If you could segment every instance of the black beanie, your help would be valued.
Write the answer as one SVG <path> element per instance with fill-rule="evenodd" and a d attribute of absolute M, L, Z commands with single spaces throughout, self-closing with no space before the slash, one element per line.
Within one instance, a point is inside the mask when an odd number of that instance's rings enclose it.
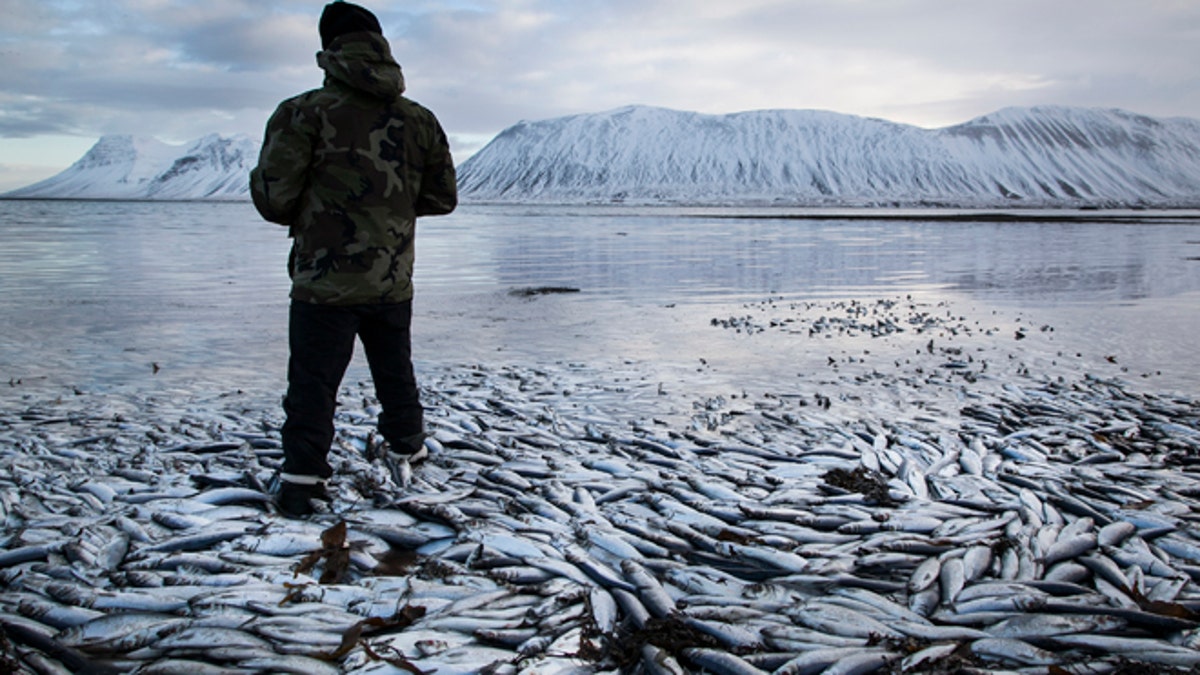
<path fill-rule="evenodd" d="M 367 31 L 382 34 L 382 28 L 377 18 L 368 10 L 360 6 L 347 2 L 338 1 L 326 5 L 319 21 L 319 31 L 323 49 L 327 49 L 335 38 L 348 33 Z"/>

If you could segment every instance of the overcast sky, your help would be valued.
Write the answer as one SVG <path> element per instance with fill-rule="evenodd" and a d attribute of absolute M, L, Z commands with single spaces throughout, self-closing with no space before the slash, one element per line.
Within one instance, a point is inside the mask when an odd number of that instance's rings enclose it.
<path fill-rule="evenodd" d="M 954 125 L 1003 107 L 1054 104 L 1121 108 L 1154 116 L 1200 116 L 1200 0 L 371 0 L 360 3 L 377 13 L 408 81 L 408 95 L 437 112 L 460 161 L 513 123 L 641 104 L 712 113 L 762 109 L 823 109 L 930 127 Z M 314 56 L 320 46 L 315 24 L 325 2 L 289 0 L 0 0 L 0 192 L 47 177 L 78 159 L 102 134 L 127 133 L 181 144 L 209 133 L 261 135 L 265 121 L 279 100 L 321 84 Z"/>

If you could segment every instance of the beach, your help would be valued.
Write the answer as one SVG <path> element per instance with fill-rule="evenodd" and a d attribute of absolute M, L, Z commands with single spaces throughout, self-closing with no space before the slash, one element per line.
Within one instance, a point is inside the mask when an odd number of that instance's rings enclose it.
<path fill-rule="evenodd" d="M 0 412 L 4 658 L 17 672 L 247 672 L 628 673 L 981 672 L 1184 672 L 1197 666 L 1200 548 L 1195 532 L 1200 406 L 1189 393 L 1199 371 L 1171 331 L 1190 327 L 1194 294 L 1156 264 L 1130 280 L 1149 299 L 1067 299 L 1042 275 L 1041 302 L 1005 301 L 1012 288 L 966 294 L 927 277 L 887 288 L 864 282 L 802 294 L 773 274 L 777 260 L 729 262 L 748 286 L 691 263 L 709 295 L 661 290 L 697 287 L 674 265 L 653 284 L 603 282 L 602 267 L 574 261 L 563 274 L 542 268 L 471 284 L 479 264 L 427 268 L 414 337 L 432 455 L 400 485 L 371 453 L 378 405 L 361 361 L 355 361 L 339 396 L 331 505 L 309 521 L 280 517 L 269 495 L 281 460 L 282 315 L 278 296 L 233 309 L 191 284 L 185 302 L 158 301 L 163 312 L 135 314 L 86 339 L 42 328 L 45 358 L 22 363 L 9 342 Z M 261 285 L 201 273 L 239 298 L 260 298 Z M 494 259 L 514 265 L 541 257 L 517 241 Z M 912 276 L 915 251 L 896 266 L 876 263 L 875 275 Z M 612 225 L 605 242 L 638 237 L 638 221 Z M 191 339 L 170 327 L 226 318 Z M 427 260 L 450 255 L 431 237 Z"/>

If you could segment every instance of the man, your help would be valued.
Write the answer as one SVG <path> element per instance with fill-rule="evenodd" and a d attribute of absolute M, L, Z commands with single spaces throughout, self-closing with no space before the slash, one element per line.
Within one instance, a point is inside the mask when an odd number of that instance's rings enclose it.
<path fill-rule="evenodd" d="M 285 454 L 277 505 L 286 516 L 303 517 L 314 512 L 314 500 L 330 501 L 324 484 L 334 473 L 327 460 L 333 437 L 337 389 L 352 356 L 356 336 L 361 339 L 382 409 L 378 422 L 382 455 L 396 478 L 425 455 L 423 415 L 411 359 L 413 245 L 416 217 L 450 213 L 457 205 L 455 174 L 446 136 L 433 112 L 402 96 L 405 82 L 376 17 L 369 10 L 346 1 L 326 4 L 318 25 L 323 49 L 315 56 L 325 75 L 324 86 L 282 102 L 268 122 L 259 162 L 250 177 L 252 199 L 263 219 L 287 226 L 293 241 L 288 266 L 292 282 L 289 333 L 290 355 L 282 441 Z"/>

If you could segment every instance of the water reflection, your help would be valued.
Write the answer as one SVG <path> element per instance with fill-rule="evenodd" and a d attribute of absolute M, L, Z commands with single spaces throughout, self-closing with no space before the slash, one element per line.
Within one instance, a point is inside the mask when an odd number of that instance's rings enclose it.
<path fill-rule="evenodd" d="M 1200 289 L 1200 235 L 1195 226 L 1171 222 L 1114 223 L 1008 222 L 946 222 L 880 219 L 779 219 L 733 216 L 722 210 L 487 207 L 466 207 L 451 216 L 421 220 L 417 241 L 418 339 L 427 342 L 421 358 L 449 362 L 522 348 L 535 356 L 628 352 L 632 358 L 671 359 L 661 340 L 687 342 L 699 350 L 713 335 L 705 329 L 710 316 L 770 297 L 801 299 L 938 294 L 1027 310 L 1132 306 L 1140 308 L 1136 326 L 1105 326 L 1116 345 L 1141 341 L 1146 317 L 1170 306 L 1171 331 L 1192 335 L 1200 326 L 1195 312 L 1179 312 Z M 159 364 L 158 381 L 204 377 L 225 382 L 278 382 L 286 362 L 287 230 L 261 221 L 249 203 L 0 202 L 0 297 L 0 322 L 0 373 L 6 380 L 34 375 L 97 382 L 141 381 Z M 566 285 L 583 290 L 572 297 L 534 303 L 507 295 L 511 289 Z M 1182 350 L 1166 343 L 1146 348 L 1167 355 Z M 646 310 L 677 307 L 671 314 Z"/>
<path fill-rule="evenodd" d="M 546 213 L 467 215 L 424 224 L 422 231 L 446 242 L 442 249 L 422 248 L 422 283 L 439 292 L 474 283 L 507 287 L 535 285 L 571 285 L 625 299 L 697 302 L 756 300 L 767 294 L 838 296 L 853 288 L 853 293 L 903 292 L 907 286 L 940 287 L 1011 303 L 1087 303 L 1169 296 L 1194 290 L 1200 285 L 1200 268 L 1182 252 L 1199 246 L 1185 243 L 1193 227 L 1151 223 L 981 223 L 838 220 L 781 220 L 687 217 L 677 215 L 601 216 L 550 211 Z M 454 232 L 469 232 L 469 240 L 458 246 Z M 445 275 L 450 271 L 475 273 L 468 277 Z"/>

